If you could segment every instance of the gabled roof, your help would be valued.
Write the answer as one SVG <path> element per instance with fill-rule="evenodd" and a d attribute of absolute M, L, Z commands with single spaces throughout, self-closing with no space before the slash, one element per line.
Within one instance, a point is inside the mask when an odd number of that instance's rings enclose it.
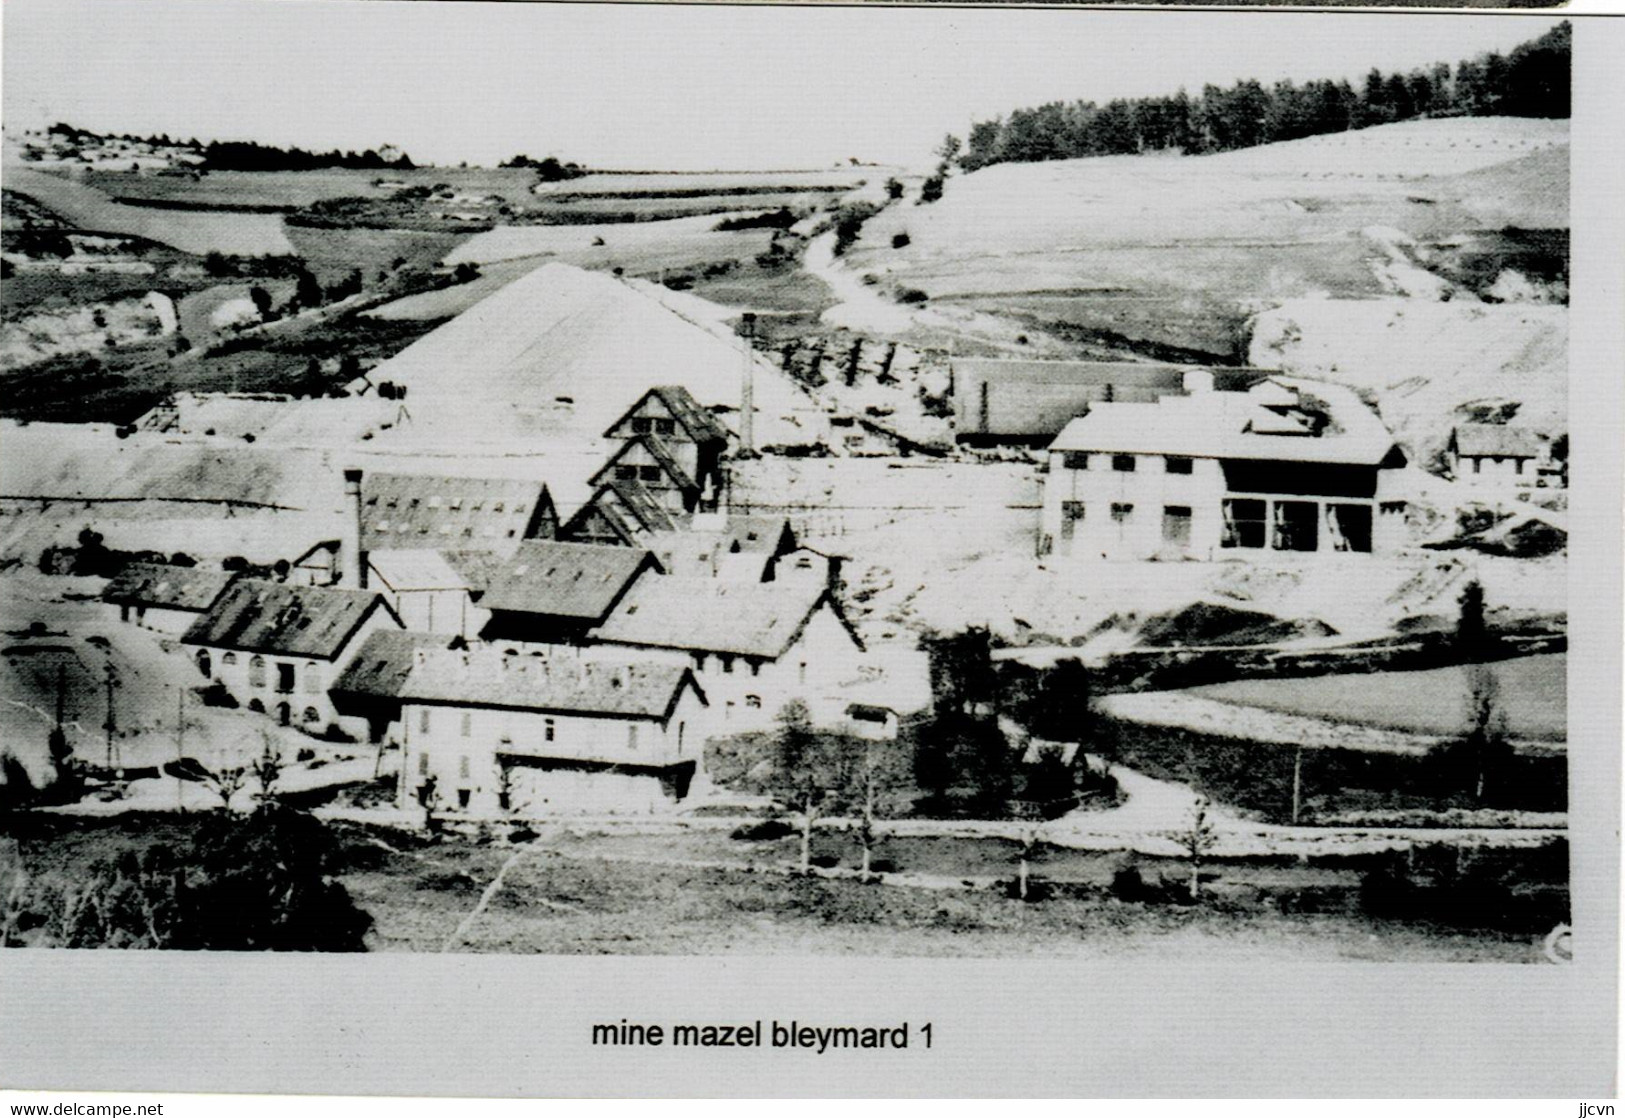
<path fill-rule="evenodd" d="M 397 699 L 414 664 L 416 650 L 443 649 L 450 643 L 445 635 L 417 631 L 378 629 L 370 633 L 329 689 L 342 713 L 350 713 L 339 700 L 340 696 L 389 701 Z"/>
<path fill-rule="evenodd" d="M 590 484 L 599 485 L 614 479 L 613 470 L 633 448 L 641 445 L 667 475 L 679 490 L 698 492 L 699 486 L 675 456 L 667 443 L 656 434 L 640 434 L 626 440 L 602 468 L 589 479 Z"/>
<path fill-rule="evenodd" d="M 446 547 L 465 548 L 507 546 L 530 535 L 546 488 L 539 482 L 509 479 L 382 473 L 368 473 L 362 479 L 362 546 L 364 550 Z"/>
<path fill-rule="evenodd" d="M 763 583 L 698 577 L 662 576 L 640 580 L 592 635 L 607 643 L 680 649 L 695 652 L 726 653 L 776 659 L 793 645 L 815 612 L 826 604 L 835 611 L 839 620 L 851 632 L 825 585 L 794 582 Z"/>
<path fill-rule="evenodd" d="M 101 595 L 105 601 L 116 604 L 169 609 L 202 613 L 213 603 L 233 580 L 234 574 L 223 570 L 152 563 L 128 563 L 110 582 Z"/>
<path fill-rule="evenodd" d="M 640 482 L 612 479 L 599 487 L 590 499 L 560 529 L 560 537 L 567 538 L 573 534 L 595 513 L 603 518 L 624 542 L 631 544 L 646 532 L 675 530 L 677 523 L 671 515 Z"/>
<path fill-rule="evenodd" d="M 467 578 L 439 551 L 431 549 L 413 549 L 395 550 L 387 549 L 368 552 L 367 560 L 372 573 L 368 584 L 395 591 L 430 590 L 472 590 Z"/>
<path fill-rule="evenodd" d="M 681 385 L 664 385 L 653 387 L 636 401 L 605 433 L 606 437 L 615 437 L 614 432 L 631 419 L 651 397 L 658 399 L 668 413 L 693 441 L 700 443 L 727 440 L 726 430 L 713 413 L 701 405 L 687 388 Z"/>
<path fill-rule="evenodd" d="M 1380 465 L 1395 448 L 1392 437 L 1376 414 L 1348 388 L 1317 381 L 1272 376 L 1245 392 L 1216 391 L 1161 399 L 1154 403 L 1103 403 L 1093 406 L 1087 414 L 1071 421 L 1051 445 L 1050 450 L 1130 454 L 1157 454 L 1221 459 Z M 1282 401 L 1298 400 L 1296 407 Z"/>
<path fill-rule="evenodd" d="M 624 660 L 557 658 L 509 655 L 487 647 L 464 652 L 432 650 L 415 657 L 413 668 L 397 692 L 401 702 L 493 707 L 575 715 L 666 721 L 674 709 L 685 687 L 692 688 L 703 704 L 707 699 L 685 665 L 630 658 Z"/>
<path fill-rule="evenodd" d="M 522 544 L 491 581 L 481 604 L 492 611 L 539 614 L 590 621 L 601 621 L 646 568 L 660 569 L 657 560 L 649 551 L 621 546 L 549 541 L 532 541 Z"/>
<path fill-rule="evenodd" d="M 375 608 L 381 608 L 399 625 L 399 620 L 377 592 L 295 585 L 259 580 L 241 579 L 232 584 L 183 636 L 182 643 L 234 650 L 325 659 L 334 659 Z"/>
<path fill-rule="evenodd" d="M 1542 454 L 1542 446 L 1538 435 L 1528 429 L 1501 425 L 1468 423 L 1457 425 L 1452 434 L 1457 453 L 1466 457 L 1492 457 L 1537 458 Z"/>

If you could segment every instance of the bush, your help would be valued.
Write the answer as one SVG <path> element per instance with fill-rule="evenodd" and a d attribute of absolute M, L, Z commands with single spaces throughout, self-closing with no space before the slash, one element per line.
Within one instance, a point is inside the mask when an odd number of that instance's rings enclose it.
<path fill-rule="evenodd" d="M 896 298 L 899 303 L 910 305 L 923 304 L 929 299 L 926 293 L 919 289 L 906 287 L 898 290 Z"/>
<path fill-rule="evenodd" d="M 734 829 L 730 834 L 731 839 L 745 841 L 774 841 L 788 837 L 795 833 L 795 828 L 787 821 L 776 817 L 756 822 L 744 824 Z"/>
<path fill-rule="evenodd" d="M 911 237 L 905 232 L 901 232 L 894 235 L 891 240 L 892 249 L 901 249 L 907 247 L 911 242 Z"/>
<path fill-rule="evenodd" d="M 840 858 L 835 855 L 823 854 L 825 855 L 814 855 L 810 857 L 809 864 L 814 867 L 822 869 L 829 869 L 837 867 L 840 863 Z"/>

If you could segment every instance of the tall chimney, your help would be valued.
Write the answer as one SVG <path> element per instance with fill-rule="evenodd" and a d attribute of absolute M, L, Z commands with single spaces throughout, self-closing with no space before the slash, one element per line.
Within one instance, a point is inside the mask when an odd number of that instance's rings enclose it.
<path fill-rule="evenodd" d="M 743 340 L 744 362 L 741 387 L 741 416 L 739 436 L 741 454 L 746 457 L 754 455 L 754 405 L 753 398 L 754 354 L 753 339 L 755 335 L 755 313 L 745 312 L 741 317 L 740 333 Z"/>
<path fill-rule="evenodd" d="M 345 486 L 346 514 L 344 532 L 340 547 L 342 568 L 341 585 L 351 589 L 365 589 L 367 585 L 367 558 L 361 547 L 362 531 L 362 505 L 361 484 L 363 473 L 360 468 L 347 468 L 343 470 Z"/>

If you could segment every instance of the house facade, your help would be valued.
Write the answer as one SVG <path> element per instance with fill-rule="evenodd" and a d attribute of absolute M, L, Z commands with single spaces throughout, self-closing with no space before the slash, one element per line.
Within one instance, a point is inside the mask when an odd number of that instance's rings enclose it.
<path fill-rule="evenodd" d="M 399 690 L 403 759 L 398 795 L 402 807 L 417 805 L 431 777 L 440 808 L 482 814 L 542 815 L 563 812 L 652 812 L 683 800 L 702 761 L 706 695 L 685 666 L 641 658 L 613 660 L 507 654 L 494 648 L 465 651 L 418 651 L 412 670 Z"/>
<path fill-rule="evenodd" d="M 661 469 L 684 475 L 710 508 L 714 506 L 719 480 L 719 464 L 728 442 L 727 432 L 715 415 L 700 404 L 686 388 L 680 385 L 656 386 L 645 393 L 605 432 L 605 437 L 625 442 L 648 436 L 657 441 L 660 455 L 670 460 Z M 635 463 L 642 468 L 658 464 L 652 459 Z M 640 473 L 636 480 L 654 480 Z"/>
<path fill-rule="evenodd" d="M 818 582 L 750 582 L 701 577 L 657 576 L 642 580 L 591 635 L 596 643 L 622 646 L 691 670 L 709 700 L 709 732 L 716 735 L 770 727 L 785 704 L 798 699 L 807 704 L 816 722 L 827 724 L 840 720 L 850 700 L 842 695 L 843 686 L 861 673 L 865 649 L 826 586 Z"/>
<path fill-rule="evenodd" d="M 1068 425 L 1049 447 L 1038 551 L 1049 560 L 1206 560 L 1272 553 L 1300 555 L 1391 551 L 1402 542 L 1405 504 L 1392 483 L 1405 459 L 1380 421 L 1353 393 L 1338 386 L 1272 377 L 1239 392 L 1202 392 L 1145 403 L 1101 403 Z"/>
<path fill-rule="evenodd" d="M 466 638 L 476 636 L 490 619 L 490 612 L 474 603 L 477 592 L 470 579 L 439 551 L 425 549 L 372 551 L 367 553 L 368 575 L 366 586 L 382 594 L 405 626 L 411 630 Z"/>
<path fill-rule="evenodd" d="M 401 628 L 401 622 L 382 597 L 375 593 L 244 579 L 236 582 L 194 622 L 182 639 L 202 675 L 223 685 L 238 703 L 315 734 L 336 726 L 358 738 L 366 733 L 365 723 L 345 719 L 334 706 L 328 690 L 358 650 L 375 630 Z"/>
<path fill-rule="evenodd" d="M 1470 485 L 1504 489 L 1534 488 L 1548 484 L 1550 473 L 1540 469 L 1547 458 L 1547 450 L 1538 435 L 1526 429 L 1493 424 L 1461 424 L 1452 429 L 1447 449 L 1454 475 L 1460 481 Z"/>
<path fill-rule="evenodd" d="M 501 566 L 492 572 L 480 604 L 490 618 L 479 632 L 483 639 L 545 644 L 572 644 L 586 639 L 590 630 L 604 621 L 641 578 L 662 568 L 651 552 L 629 547 L 554 541 L 526 542 Z"/>

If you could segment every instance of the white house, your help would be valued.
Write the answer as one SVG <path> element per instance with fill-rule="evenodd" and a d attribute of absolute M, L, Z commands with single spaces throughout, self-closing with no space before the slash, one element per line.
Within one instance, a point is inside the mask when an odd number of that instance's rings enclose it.
<path fill-rule="evenodd" d="M 398 800 L 403 808 L 417 803 L 430 777 L 442 808 L 492 814 L 506 812 L 533 815 L 575 811 L 655 811 L 685 797 L 703 755 L 702 722 L 707 699 L 686 665 L 633 657 L 582 661 L 570 655 L 510 654 L 493 647 L 463 651 L 419 649 L 405 681 L 396 688 L 401 710 L 403 761 Z"/>
<path fill-rule="evenodd" d="M 173 635 L 185 633 L 223 592 L 235 576 L 223 570 L 152 563 L 129 563 L 109 582 L 102 595 L 102 601 L 123 621 Z"/>
<path fill-rule="evenodd" d="M 1376 414 L 1346 387 L 1272 376 L 1241 392 L 1210 391 L 1196 378 L 1191 395 L 1163 397 L 1154 402 L 1102 402 L 1069 423 L 1049 448 L 1038 551 L 1054 561 L 1093 559 L 1213 559 L 1269 552 L 1306 554 L 1385 551 L 1400 545 L 1405 505 L 1391 482 L 1405 458 Z"/>
<path fill-rule="evenodd" d="M 401 628 L 400 620 L 379 593 L 243 579 L 232 584 L 190 627 L 181 641 L 193 649 L 193 659 L 203 676 L 219 681 L 235 699 L 254 710 L 270 713 L 283 725 L 294 724 L 315 734 L 336 725 L 359 737 L 367 732 L 365 722 L 341 718 L 327 691 L 371 633 L 382 628 Z"/>
<path fill-rule="evenodd" d="M 366 586 L 381 593 L 408 629 L 429 633 L 469 637 L 477 635 L 490 618 L 490 612 L 474 604 L 476 591 L 469 578 L 440 551 L 428 549 L 391 549 L 366 552 L 368 575 Z"/>
<path fill-rule="evenodd" d="M 594 642 L 640 649 L 692 668 L 711 705 L 709 732 L 716 734 L 755 729 L 770 725 L 785 703 L 797 698 L 807 703 L 815 720 L 828 723 L 843 718 L 848 701 L 837 698 L 843 685 L 858 675 L 863 662 L 863 646 L 826 585 L 810 580 L 759 582 L 700 577 L 656 575 L 639 580 L 589 636 Z"/>
<path fill-rule="evenodd" d="M 1532 488 L 1544 483 L 1539 468 L 1546 451 L 1538 435 L 1527 429 L 1500 425 L 1472 423 L 1458 425 L 1452 430 L 1448 447 L 1452 468 L 1457 479 L 1471 485 L 1500 488 Z"/>

